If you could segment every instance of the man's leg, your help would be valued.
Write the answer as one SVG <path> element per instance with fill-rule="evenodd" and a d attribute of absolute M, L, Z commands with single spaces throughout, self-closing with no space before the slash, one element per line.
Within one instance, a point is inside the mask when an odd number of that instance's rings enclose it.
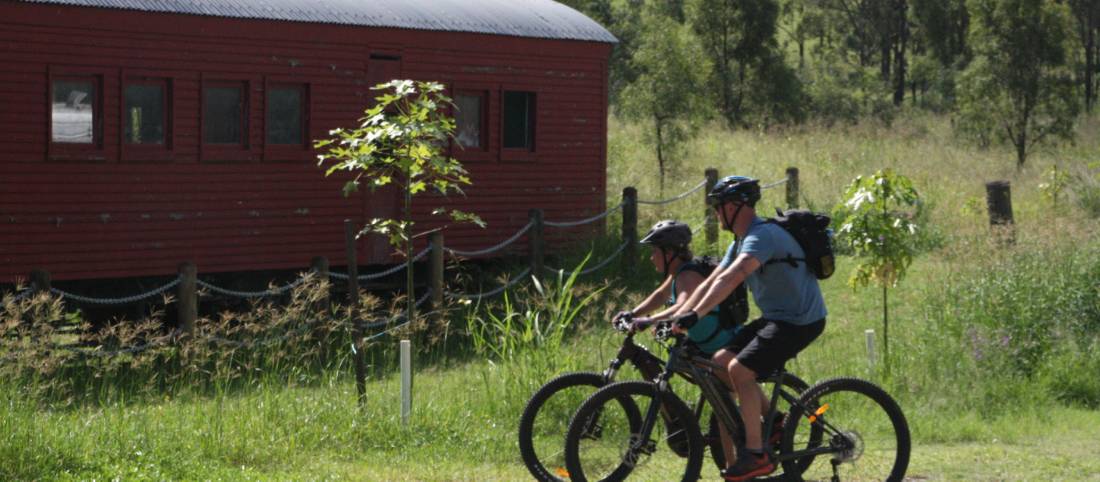
<path fill-rule="evenodd" d="M 721 349 L 712 356 L 712 360 L 719 367 L 723 369 L 722 373 L 717 373 L 719 379 L 723 381 L 731 391 L 731 395 L 735 395 L 728 374 L 725 370 L 731 363 L 735 361 L 735 353 L 727 349 Z M 719 423 L 720 437 L 725 458 L 725 464 L 728 469 L 736 460 L 732 439 L 724 424 Z"/>
<path fill-rule="evenodd" d="M 731 383 L 739 396 L 741 416 L 745 426 L 746 438 L 746 449 L 758 451 L 763 447 L 760 421 L 763 407 L 768 404 L 762 390 L 756 382 L 756 373 L 735 359 L 728 366 L 728 372 Z"/>

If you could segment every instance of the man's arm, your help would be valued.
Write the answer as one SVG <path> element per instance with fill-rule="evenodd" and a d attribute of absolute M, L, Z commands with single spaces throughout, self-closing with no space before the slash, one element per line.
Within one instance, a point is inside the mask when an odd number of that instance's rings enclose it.
<path fill-rule="evenodd" d="M 755 257 L 746 253 L 742 253 L 725 269 L 715 271 L 683 307 L 675 315 L 681 315 L 693 311 L 700 317 L 708 313 L 731 294 L 748 276 L 759 268 L 761 264 Z"/>

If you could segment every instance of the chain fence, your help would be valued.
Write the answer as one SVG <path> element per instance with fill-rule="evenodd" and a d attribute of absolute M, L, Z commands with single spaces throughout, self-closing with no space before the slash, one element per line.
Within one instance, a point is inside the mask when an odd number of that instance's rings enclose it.
<path fill-rule="evenodd" d="M 704 180 L 687 191 L 668 199 L 655 201 L 647 200 L 637 200 L 637 204 L 656 205 L 662 205 L 671 203 L 685 198 L 705 187 L 707 181 Z"/>
<path fill-rule="evenodd" d="M 308 276 L 302 276 L 280 287 L 271 288 L 261 291 L 239 291 L 223 288 L 201 280 L 196 280 L 196 285 L 206 288 L 215 293 L 227 296 L 242 298 L 262 298 L 282 295 L 286 293 L 305 282 Z"/>
<path fill-rule="evenodd" d="M 621 209 L 625 205 L 621 201 L 619 204 L 601 213 L 588 218 L 574 221 L 560 222 L 546 221 L 544 220 L 543 224 L 551 227 L 562 228 L 573 227 L 587 224 L 598 221 Z"/>
<path fill-rule="evenodd" d="M 19 292 L 15 293 L 15 295 L 11 298 L 11 302 L 15 303 L 19 302 L 28 297 L 32 295 L 34 291 L 32 288 L 26 288 Z"/>
<path fill-rule="evenodd" d="M 534 222 L 529 222 L 514 234 L 514 235 L 495 245 L 484 249 L 471 251 L 466 251 L 449 248 L 445 248 L 446 251 L 454 255 L 468 257 L 480 256 L 492 253 L 500 250 L 513 243 L 533 228 Z"/>
<path fill-rule="evenodd" d="M 606 258 L 599 263 L 589 268 L 582 270 L 577 274 L 582 275 L 587 275 L 599 270 L 608 265 L 613 260 L 617 258 L 625 249 L 628 245 L 628 243 L 624 242 L 613 252 Z M 564 273 L 566 270 L 559 268 L 555 268 L 544 266 L 544 270 L 551 273 Z"/>
<path fill-rule="evenodd" d="M 121 305 L 128 304 L 146 299 L 160 294 L 168 290 L 173 288 L 181 282 L 181 278 L 179 277 L 162 286 L 146 292 L 131 296 L 115 298 L 96 298 L 83 296 L 71 293 L 55 288 L 50 288 L 50 292 L 61 297 L 63 299 L 70 299 L 77 302 L 95 305 Z"/>
<path fill-rule="evenodd" d="M 485 292 L 473 294 L 466 294 L 454 292 L 447 292 L 448 296 L 461 300 L 476 301 L 495 296 L 516 285 L 525 279 L 531 272 L 531 268 L 527 267 L 513 278 L 501 286 L 492 290 Z"/>
<path fill-rule="evenodd" d="M 786 184 L 789 180 L 789 178 L 784 178 L 784 179 L 770 183 L 761 186 L 761 189 L 768 189 L 776 187 L 780 185 Z"/>

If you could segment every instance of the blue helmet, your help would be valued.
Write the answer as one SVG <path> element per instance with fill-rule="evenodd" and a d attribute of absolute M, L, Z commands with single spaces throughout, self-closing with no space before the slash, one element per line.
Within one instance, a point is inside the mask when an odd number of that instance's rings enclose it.
<path fill-rule="evenodd" d="M 756 202 L 761 198 L 761 191 L 758 180 L 749 177 L 732 175 L 725 177 L 719 180 L 707 195 L 708 200 L 714 205 L 718 205 L 727 202 L 738 202 L 746 204 L 750 206 L 755 206 Z"/>

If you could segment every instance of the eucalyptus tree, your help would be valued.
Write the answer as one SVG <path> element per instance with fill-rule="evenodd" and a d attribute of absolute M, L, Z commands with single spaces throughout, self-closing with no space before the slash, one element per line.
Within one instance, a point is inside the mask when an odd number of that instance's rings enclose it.
<path fill-rule="evenodd" d="M 997 140 L 1009 142 L 1015 148 L 1017 169 L 1022 169 L 1031 150 L 1038 144 L 1058 139 L 1072 139 L 1080 103 L 1076 95 L 1069 50 L 1072 39 L 1071 15 L 1067 6 L 1055 0 L 970 0 L 968 4 L 972 22 L 968 40 L 974 52 L 974 59 L 960 78 L 960 115 L 955 127 L 985 143 Z"/>
<path fill-rule="evenodd" d="M 627 117 L 643 121 L 651 127 L 660 177 L 660 188 L 663 193 L 667 166 L 685 142 L 695 134 L 701 120 L 708 116 L 704 82 L 710 70 L 709 62 L 694 55 L 699 49 L 698 42 L 691 30 L 651 2 L 641 10 L 641 36 L 630 63 L 638 77 L 622 91 L 620 111 Z"/>

